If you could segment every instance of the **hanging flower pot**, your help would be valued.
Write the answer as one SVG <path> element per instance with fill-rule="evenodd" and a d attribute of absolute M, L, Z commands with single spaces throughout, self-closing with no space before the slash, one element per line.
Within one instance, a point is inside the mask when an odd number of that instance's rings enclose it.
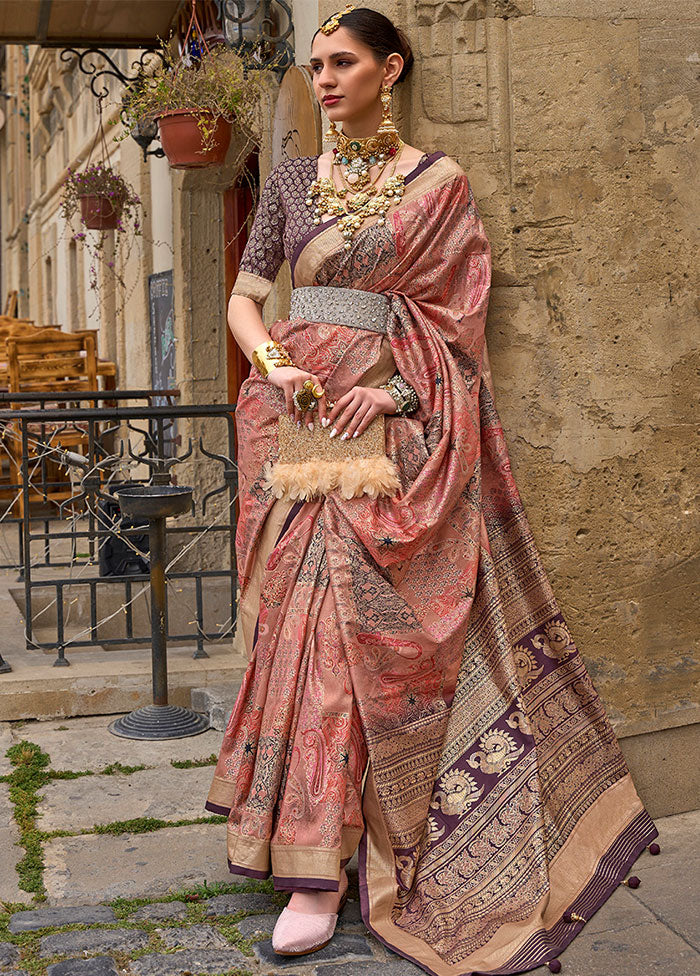
<path fill-rule="evenodd" d="M 114 205 L 113 199 L 108 196 L 97 194 L 85 194 L 78 197 L 80 205 L 82 221 L 86 229 L 107 230 L 116 230 L 119 222 L 119 214 Z"/>
<path fill-rule="evenodd" d="M 186 109 L 175 109 L 167 112 L 158 117 L 158 124 L 162 146 L 171 167 L 184 169 L 224 164 L 229 146 L 232 132 L 232 122 L 209 111 L 200 112 L 196 115 Z"/>
<path fill-rule="evenodd" d="M 69 166 L 68 175 L 62 186 L 61 213 L 69 222 L 79 210 L 83 226 L 88 229 L 126 231 L 126 223 L 134 222 L 134 232 L 138 231 L 140 223 L 139 219 L 140 201 L 128 182 L 108 164 L 101 162 L 87 165 L 83 171 L 73 171 Z"/>
<path fill-rule="evenodd" d="M 234 120 L 238 133 L 252 142 L 259 142 L 263 105 L 270 83 L 270 77 L 246 56 L 224 46 L 219 45 L 209 50 L 202 36 L 202 48 L 198 57 L 174 58 L 165 45 L 158 62 L 148 75 L 141 75 L 123 92 L 120 116 L 124 130 L 119 139 L 129 136 L 145 125 L 157 121 L 163 149 L 172 167 L 185 169 L 224 164 L 231 139 Z M 181 48 L 190 52 L 186 37 Z"/>
<path fill-rule="evenodd" d="M 117 265 L 117 256 L 121 248 L 126 248 L 125 254 L 127 258 L 133 240 L 141 236 L 141 201 L 131 186 L 108 162 L 100 161 L 93 163 L 88 162 L 84 169 L 79 171 L 68 168 L 68 175 L 63 184 L 60 206 L 60 212 L 71 228 L 72 240 L 86 248 L 90 259 L 89 270 L 90 289 L 99 291 L 100 269 L 113 275 L 120 285 L 124 284 Z M 113 236 L 102 233 L 88 235 L 87 230 L 100 231 L 114 230 Z M 81 229 L 76 229 L 75 224 L 76 217 L 80 217 Z M 104 254 L 108 245 L 109 255 Z"/>

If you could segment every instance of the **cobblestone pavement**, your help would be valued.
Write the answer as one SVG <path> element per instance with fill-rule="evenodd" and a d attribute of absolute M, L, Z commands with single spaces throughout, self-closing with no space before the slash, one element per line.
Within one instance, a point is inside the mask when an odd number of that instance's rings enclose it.
<path fill-rule="evenodd" d="M 359 908 L 356 859 L 349 864 L 350 896 L 329 946 L 306 957 L 280 957 L 272 951 L 270 937 L 276 918 L 289 897 L 273 890 L 271 882 L 249 882 L 227 873 L 224 854 L 225 828 L 222 818 L 206 816 L 202 807 L 221 733 L 209 732 L 191 739 L 152 743 L 133 742 L 111 736 L 104 717 L 0 725 L 0 976 L 236 976 L 413 976 L 424 971 L 389 951 L 364 928 Z M 697 906 L 700 871 L 700 810 L 658 820 L 660 856 L 643 853 L 631 871 L 641 879 L 640 888 L 619 887 L 560 957 L 564 976 L 700 976 L 700 929 Z M 548 975 L 547 966 L 534 971 Z"/>

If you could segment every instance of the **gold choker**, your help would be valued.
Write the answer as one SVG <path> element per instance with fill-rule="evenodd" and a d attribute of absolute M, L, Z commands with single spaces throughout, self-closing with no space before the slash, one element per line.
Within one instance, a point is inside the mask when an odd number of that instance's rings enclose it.
<path fill-rule="evenodd" d="M 369 137 L 351 138 L 341 131 L 336 131 L 336 147 L 332 150 L 338 161 L 347 166 L 354 157 L 359 157 L 370 165 L 380 162 L 380 158 L 393 157 L 401 149 L 402 141 L 397 130 L 392 132 L 378 133 Z"/>

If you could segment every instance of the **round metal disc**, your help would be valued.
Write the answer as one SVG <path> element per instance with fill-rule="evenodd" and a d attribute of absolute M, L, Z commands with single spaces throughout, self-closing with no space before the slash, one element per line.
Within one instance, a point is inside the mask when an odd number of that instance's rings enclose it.
<path fill-rule="evenodd" d="M 108 726 L 110 732 L 118 736 L 132 739 L 155 740 L 187 737 L 202 733 L 210 728 L 208 718 L 186 708 L 172 705 L 147 705 L 117 719 Z"/>

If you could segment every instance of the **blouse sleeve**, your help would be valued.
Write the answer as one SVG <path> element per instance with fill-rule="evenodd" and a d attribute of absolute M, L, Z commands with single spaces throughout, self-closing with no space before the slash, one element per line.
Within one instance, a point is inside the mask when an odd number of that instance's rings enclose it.
<path fill-rule="evenodd" d="M 262 190 L 250 233 L 242 255 L 238 273 L 231 294 L 242 295 L 262 304 L 267 297 L 285 257 L 283 235 L 285 224 L 285 214 L 278 183 L 276 166 L 267 177 Z"/>

